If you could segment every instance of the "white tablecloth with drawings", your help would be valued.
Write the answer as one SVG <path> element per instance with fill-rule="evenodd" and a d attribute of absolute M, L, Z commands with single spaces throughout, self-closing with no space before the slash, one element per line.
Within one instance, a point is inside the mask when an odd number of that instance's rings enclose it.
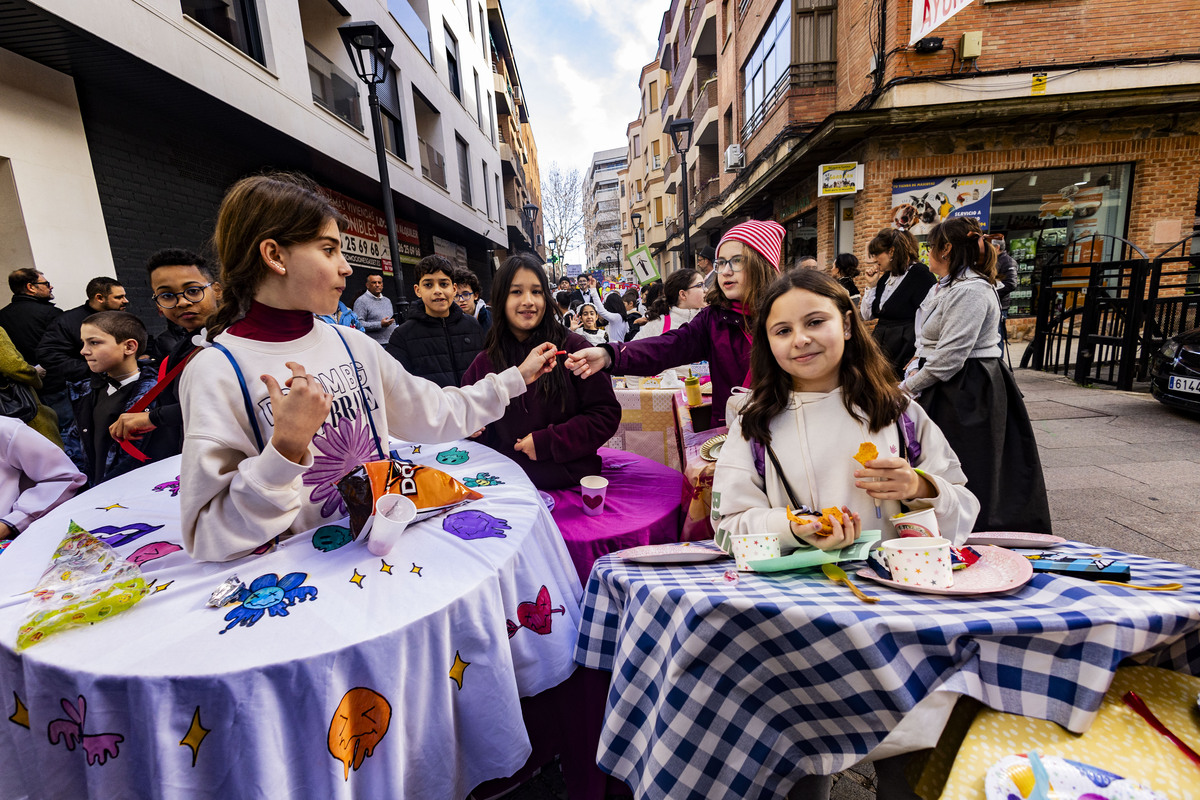
<path fill-rule="evenodd" d="M 470 481 L 486 497 L 410 528 L 387 558 L 372 557 L 362 540 L 350 541 L 345 521 L 285 540 L 268 552 L 225 564 L 195 563 L 179 548 L 178 458 L 145 467 L 78 496 L 35 524 L 0 556 L 0 746 L 0 798 L 163 797 L 461 798 L 483 780 L 509 775 L 523 764 L 530 750 L 518 700 L 558 684 L 570 675 L 579 619 L 580 584 L 554 521 L 519 467 L 477 442 L 401 447 L 400 454 Z M 29 596 L 72 519 L 140 564 L 153 592 L 131 609 L 94 626 L 58 633 L 17 654 L 14 639 Z M 204 607 L 210 592 L 235 572 L 256 594 L 220 610 Z"/>

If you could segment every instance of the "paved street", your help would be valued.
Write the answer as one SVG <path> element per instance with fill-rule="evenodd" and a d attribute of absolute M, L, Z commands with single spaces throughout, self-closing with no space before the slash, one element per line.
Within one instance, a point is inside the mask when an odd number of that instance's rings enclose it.
<path fill-rule="evenodd" d="M 1019 368 L 1015 373 L 1035 427 L 1046 478 L 1055 533 L 1082 542 L 1180 562 L 1200 569 L 1200 431 L 1200 418 L 1172 411 L 1146 394 L 1080 387 L 1066 378 Z M 868 764 L 839 775 L 831 796 L 833 800 L 868 800 L 874 797 L 874 772 Z M 515 800 L 560 800 L 566 796 L 558 770 L 548 770 L 510 795 Z M 1014 364 L 1019 360 L 1020 348 L 1014 348 Z"/>

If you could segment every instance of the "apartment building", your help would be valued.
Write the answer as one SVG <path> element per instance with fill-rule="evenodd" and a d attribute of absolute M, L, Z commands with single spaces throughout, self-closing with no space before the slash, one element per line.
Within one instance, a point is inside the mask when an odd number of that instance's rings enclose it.
<path fill-rule="evenodd" d="M 971 214 L 1016 245 L 1024 284 L 1035 283 L 1037 266 L 1050 258 L 1076 255 L 1082 239 L 1094 257 L 1112 257 L 1123 238 L 1153 256 L 1189 233 L 1200 211 L 1200 44 L 1174 33 L 1200 24 L 1200 6 L 1179 0 L 1152 0 L 1134 7 L 1111 0 L 1056 4 L 1026 0 L 977 0 L 924 35 L 913 37 L 913 3 L 880 5 L 866 0 L 673 0 L 664 16 L 653 66 L 666 75 L 663 108 L 638 120 L 641 130 L 687 116 L 694 122 L 693 143 L 686 156 L 692 251 L 716 241 L 720 230 L 748 218 L 772 218 L 787 226 L 786 262 L 810 255 L 827 264 L 840 252 L 864 253 L 867 242 L 885 225 L 906 226 L 921 239 L 932 222 L 951 214 Z M 681 202 L 670 203 L 663 239 L 650 248 L 668 269 L 683 248 Z M 1027 284 L 1013 296 L 1015 313 L 1032 311 Z M 681 165 L 667 160 L 664 191 L 671 192 Z M 817 182 L 821 164 L 833 167 Z"/>
<path fill-rule="evenodd" d="M 611 274 L 627 268 L 621 237 L 620 216 L 620 173 L 628 167 L 627 147 L 619 147 L 594 153 L 583 181 L 583 201 L 585 262 L 589 271 L 600 269 Z"/>
<path fill-rule="evenodd" d="M 241 177 L 268 169 L 302 170 L 327 189 L 351 222 L 342 242 L 355 272 L 347 281 L 346 301 L 354 301 L 370 273 L 385 273 L 385 293 L 412 296 L 412 265 L 424 255 L 441 252 L 490 282 L 494 263 L 488 255 L 511 247 L 508 211 L 502 189 L 493 33 L 500 10 L 497 0 L 103 0 L 0 0 L 0 197 L 3 270 L 33 265 L 53 278 L 60 307 L 82 302 L 85 283 L 96 275 L 114 275 L 126 285 L 135 311 L 148 320 L 156 320 L 143 267 L 147 255 L 162 247 L 186 247 L 206 253 L 218 204 L 228 186 Z M 387 167 L 397 221 L 400 263 L 394 271 L 389 259 L 377 160 L 366 87 L 356 75 L 337 27 L 361 21 L 375 21 L 394 46 L 386 81 L 378 87 Z"/>

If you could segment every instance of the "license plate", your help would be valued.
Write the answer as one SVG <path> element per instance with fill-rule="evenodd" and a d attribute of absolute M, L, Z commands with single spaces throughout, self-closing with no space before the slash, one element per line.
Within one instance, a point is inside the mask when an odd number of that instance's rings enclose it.
<path fill-rule="evenodd" d="M 1196 394 L 1200 394 L 1200 379 L 1175 376 L 1169 376 L 1168 389 L 1173 390 Z"/>

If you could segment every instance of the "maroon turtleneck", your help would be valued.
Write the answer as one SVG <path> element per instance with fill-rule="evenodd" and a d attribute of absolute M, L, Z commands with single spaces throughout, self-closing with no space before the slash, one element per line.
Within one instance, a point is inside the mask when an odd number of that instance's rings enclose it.
<path fill-rule="evenodd" d="M 312 330 L 315 321 L 312 312 L 300 310 L 284 310 L 265 305 L 253 300 L 246 316 L 234 323 L 228 328 L 228 332 L 238 337 L 265 342 L 284 342 L 300 338 Z"/>

